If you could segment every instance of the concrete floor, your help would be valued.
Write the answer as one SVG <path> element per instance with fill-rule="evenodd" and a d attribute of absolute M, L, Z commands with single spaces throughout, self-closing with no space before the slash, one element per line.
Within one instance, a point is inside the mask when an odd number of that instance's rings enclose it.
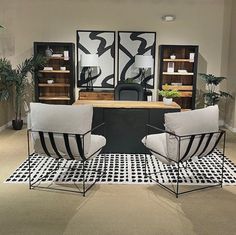
<path fill-rule="evenodd" d="M 153 235 L 173 234 L 174 235 L 208 234 L 219 235 L 236 234 L 236 186 L 226 186 L 222 188 L 215 188 L 183 195 L 178 200 L 172 195 L 155 185 L 97 185 L 83 198 L 82 196 L 68 193 L 48 192 L 37 190 L 29 190 L 27 184 L 5 184 L 4 181 L 26 158 L 26 130 L 16 131 L 8 129 L 0 133 L 0 235 L 18 234 L 27 235 L 59 235 L 63 234 L 68 235 L 134 235 L 138 234 Z M 228 133 L 226 149 L 226 155 L 236 163 L 236 134 Z"/>

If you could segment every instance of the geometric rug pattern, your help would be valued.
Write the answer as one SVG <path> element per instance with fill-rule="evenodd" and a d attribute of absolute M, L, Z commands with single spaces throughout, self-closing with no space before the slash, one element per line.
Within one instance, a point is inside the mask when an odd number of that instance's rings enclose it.
<path fill-rule="evenodd" d="M 144 178 L 145 154 L 106 154 L 106 174 L 96 183 L 101 184 L 152 184 L 156 183 L 145 177 Z M 203 185 L 218 181 L 221 179 L 221 171 L 222 161 L 219 150 L 215 150 L 210 156 L 188 162 L 189 166 L 194 170 L 194 176 L 189 169 L 181 168 L 180 170 L 180 184 L 185 185 Z M 50 183 L 52 182 L 70 184 L 77 182 L 78 183 L 82 181 L 81 171 L 82 167 L 81 162 L 73 161 L 60 160 L 60 167 L 57 172 L 53 172 L 44 179 L 42 183 Z M 168 185 L 176 182 L 177 169 L 175 165 L 166 165 L 157 160 L 154 156 L 148 154 L 147 172 L 170 170 L 168 173 L 163 172 L 157 175 L 151 176 L 160 182 L 160 183 Z M 42 176 L 56 168 L 57 164 L 55 159 L 42 156 L 34 154 L 31 158 L 31 178 L 33 182 L 42 177 Z M 21 164 L 5 182 L 6 183 L 28 183 L 28 159 Z M 236 166 L 231 160 L 225 157 L 224 168 L 224 185 L 236 185 Z M 100 154 L 95 158 L 89 161 L 86 165 L 89 169 L 98 170 L 104 170 L 104 154 Z M 90 172 L 86 174 L 86 182 L 93 182 L 97 175 L 97 172 Z M 73 166 L 77 170 L 70 170 Z"/>

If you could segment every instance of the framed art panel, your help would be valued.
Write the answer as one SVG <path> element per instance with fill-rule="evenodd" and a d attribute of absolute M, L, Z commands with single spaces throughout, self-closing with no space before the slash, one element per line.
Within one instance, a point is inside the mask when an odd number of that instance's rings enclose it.
<path fill-rule="evenodd" d="M 119 31 L 118 34 L 118 82 L 134 82 L 143 85 L 143 87 L 152 89 L 154 86 L 155 64 L 156 37 L 156 32 L 145 32 Z"/>
<path fill-rule="evenodd" d="M 115 31 L 95 31 L 81 30 L 77 30 L 77 80 L 77 87 L 90 89 L 93 88 L 114 88 L 115 72 Z"/>

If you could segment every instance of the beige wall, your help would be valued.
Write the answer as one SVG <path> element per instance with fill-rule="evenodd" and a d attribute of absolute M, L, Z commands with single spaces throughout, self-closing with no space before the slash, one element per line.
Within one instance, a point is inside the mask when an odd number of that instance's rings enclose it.
<path fill-rule="evenodd" d="M 12 110 L 12 105 L 11 101 L 7 102 L 0 102 L 0 127 L 4 126 L 7 123 L 9 123 L 7 122 L 11 120 L 11 118 L 9 118 L 13 115 Z"/>
<path fill-rule="evenodd" d="M 230 38 L 229 49 L 229 56 L 228 71 L 228 75 L 227 90 L 231 92 L 234 96 L 235 98 L 236 92 L 236 69 L 235 71 L 236 65 L 236 43 L 235 45 L 236 39 L 236 30 L 234 22 L 236 22 L 236 1 L 232 1 L 232 5 L 231 24 Z M 236 132 L 236 105 L 235 100 L 229 100 L 227 101 L 226 118 L 226 123 L 232 130 Z"/>
<path fill-rule="evenodd" d="M 195 44 L 200 46 L 200 61 L 199 72 L 206 72 L 221 75 L 223 62 L 221 58 L 227 58 L 227 53 L 222 55 L 225 46 L 224 29 L 225 15 L 224 0 L 144 0 L 55 0 L 0 0 L 0 23 L 6 26 L 7 29 L 0 38 L 4 43 L 4 49 L 0 50 L 16 64 L 24 58 L 32 54 L 32 45 L 34 41 L 70 41 L 75 42 L 76 38 L 75 31 L 79 29 L 112 30 L 126 30 L 157 31 L 157 46 L 160 44 Z M 162 23 L 161 16 L 165 14 L 175 14 L 177 18 L 175 22 L 169 23 Z M 0 115 L 0 123 L 6 120 L 4 115 Z"/>

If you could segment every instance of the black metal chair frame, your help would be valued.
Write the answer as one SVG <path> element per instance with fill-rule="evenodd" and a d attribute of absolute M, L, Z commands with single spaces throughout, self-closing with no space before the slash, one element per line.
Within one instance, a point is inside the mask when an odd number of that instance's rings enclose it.
<path fill-rule="evenodd" d="M 36 131 L 29 129 L 27 131 L 28 155 L 28 168 L 29 176 L 28 174 L 29 182 L 29 189 L 39 188 L 44 189 L 48 189 L 60 191 L 72 192 L 77 193 L 81 193 L 84 197 L 88 190 L 92 188 L 98 180 L 106 174 L 106 155 L 104 158 L 104 171 L 86 169 L 86 164 L 88 160 L 103 148 L 99 149 L 87 158 L 85 157 L 84 150 L 84 139 L 87 134 L 91 133 L 105 124 L 103 123 L 98 125 L 92 129 L 83 134 L 51 132 L 41 131 Z M 82 188 L 81 190 L 75 182 L 74 183 L 77 189 L 75 190 L 50 187 L 45 187 L 40 185 L 40 182 L 54 172 L 56 172 L 60 167 L 60 159 L 64 159 L 59 152 L 56 146 L 54 138 L 54 134 L 59 135 L 63 135 L 65 145 L 68 155 L 70 159 L 66 159 L 67 161 L 76 160 L 72 153 L 69 144 L 69 137 L 74 137 L 76 141 L 81 160 L 77 160 L 78 162 L 82 162 Z M 53 157 L 57 162 L 57 167 L 51 171 L 41 177 L 36 181 L 32 183 L 31 174 L 31 158 L 36 152 L 31 153 L 30 143 L 31 133 L 38 133 L 40 138 L 41 145 L 45 153 L 48 157 L 52 157 L 47 148 L 45 143 L 44 134 L 48 134 L 52 147 L 57 158 Z M 100 174 L 95 180 L 94 182 L 90 184 L 86 188 L 86 183 L 87 183 L 85 178 L 86 172 L 90 172 L 88 171 L 96 172 Z M 77 170 L 73 167 L 70 167 L 69 170 Z M 64 168 L 66 167 L 61 167 Z"/>
<path fill-rule="evenodd" d="M 145 155 L 145 167 L 144 172 L 145 176 L 150 178 L 151 180 L 156 182 L 157 183 L 166 190 L 174 194 L 176 194 L 175 195 L 177 199 L 179 195 L 187 193 L 213 187 L 220 186 L 222 187 L 223 181 L 224 166 L 225 156 L 225 152 L 226 132 L 223 130 L 219 130 L 218 132 L 202 133 L 198 134 L 186 135 L 181 136 L 166 130 L 161 129 L 157 127 L 147 124 L 146 125 L 146 131 L 147 135 L 146 136 L 149 134 L 149 130 L 150 128 L 155 130 L 156 131 L 169 134 L 178 140 L 178 150 L 177 152 L 178 156 L 178 160 L 176 161 L 169 158 L 145 146 L 148 150 L 157 154 L 169 161 L 175 162 L 177 164 L 177 168 L 176 189 L 174 187 L 176 185 L 172 185 L 173 189 L 172 189 L 161 183 L 157 180 L 152 177 L 151 175 L 156 175 L 163 172 L 168 172 L 168 170 L 166 170 L 155 172 L 147 173 L 147 152 Z M 203 149 L 202 153 L 204 153 L 208 146 L 214 134 L 219 134 L 219 137 L 217 139 L 215 144 L 211 150 L 206 154 L 204 155 L 206 156 L 212 153 L 217 146 L 223 135 L 223 149 L 221 155 L 222 160 L 221 171 L 221 178 L 219 182 L 213 182 L 213 184 L 188 190 L 182 191 L 180 193 L 180 169 L 183 168 L 191 170 L 194 176 L 194 170 L 190 168 L 188 161 L 193 158 L 195 153 L 197 152 L 201 145 L 203 140 L 206 135 L 209 135 L 205 145 Z M 189 160 L 184 160 L 191 148 L 193 141 L 195 137 L 201 138 L 200 139 L 200 140 L 197 148 L 194 153 L 187 159 Z M 180 156 L 180 149 L 181 141 L 187 138 L 191 139 L 190 140 L 185 153 L 183 157 L 181 159 Z"/>

